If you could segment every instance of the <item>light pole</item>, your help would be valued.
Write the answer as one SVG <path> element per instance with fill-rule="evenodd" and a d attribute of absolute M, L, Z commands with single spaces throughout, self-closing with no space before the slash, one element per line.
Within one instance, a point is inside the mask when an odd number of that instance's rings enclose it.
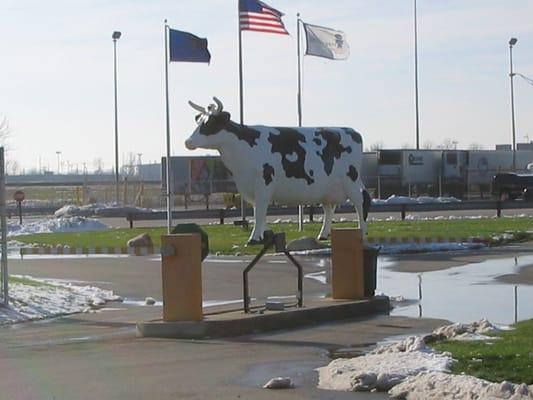
<path fill-rule="evenodd" d="M 61 151 L 56 151 L 57 159 L 57 172 L 59 176 L 60 173 L 60 159 Z"/>
<path fill-rule="evenodd" d="M 414 0 L 414 44 L 415 78 L 415 113 L 416 135 L 416 148 L 418 151 L 420 147 L 419 144 L 419 106 L 418 83 L 418 49 L 417 16 L 417 4 L 416 0 Z"/>
<path fill-rule="evenodd" d="M 516 138 L 515 121 L 514 98 L 514 81 L 513 79 L 515 74 L 513 71 L 513 66 L 512 51 L 513 47 L 517 42 L 517 38 L 511 38 L 509 41 L 510 68 L 510 74 L 509 72 L 510 80 L 511 102 L 512 131 L 512 167 L 513 171 L 516 171 Z"/>
<path fill-rule="evenodd" d="M 121 32 L 115 30 L 112 35 L 113 42 L 114 46 L 114 102 L 115 124 L 115 200 L 117 204 L 119 201 L 119 173 L 118 132 L 118 107 L 117 84 L 117 41 L 121 36 Z"/>

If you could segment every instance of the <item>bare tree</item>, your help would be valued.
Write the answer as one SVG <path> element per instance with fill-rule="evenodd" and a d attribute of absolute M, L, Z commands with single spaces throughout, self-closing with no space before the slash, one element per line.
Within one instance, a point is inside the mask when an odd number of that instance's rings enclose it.
<path fill-rule="evenodd" d="M 429 140 L 428 140 L 424 142 L 422 148 L 428 150 L 432 149 L 434 147 L 433 143 Z"/>
<path fill-rule="evenodd" d="M 128 175 L 126 176 L 134 175 L 137 161 L 137 157 L 135 153 L 131 152 L 129 152 L 127 156 L 127 160 L 125 164 L 122 166 L 121 170 L 123 175 Z"/>
<path fill-rule="evenodd" d="M 18 175 L 20 171 L 19 165 L 17 161 L 15 160 L 8 160 L 6 167 L 6 170 L 9 175 L 9 173 L 12 175 Z"/>
<path fill-rule="evenodd" d="M 457 143 L 459 142 L 452 140 L 451 138 L 447 138 L 443 140 L 443 142 L 439 145 L 436 147 L 439 149 L 443 149 L 445 150 L 454 149 L 457 147 Z"/>
<path fill-rule="evenodd" d="M 93 171 L 97 174 L 103 174 L 103 170 L 104 166 L 102 158 L 96 158 L 95 160 L 94 158 L 93 165 L 95 170 Z"/>
<path fill-rule="evenodd" d="M 378 142 L 371 144 L 369 148 L 370 151 L 377 151 L 383 149 L 384 146 L 382 141 L 378 141 Z"/>
<path fill-rule="evenodd" d="M 11 132 L 8 119 L 5 115 L 0 115 L 0 146 L 3 146 L 6 150 L 7 154 L 6 144 Z M 16 175 L 19 169 L 18 163 L 14 160 L 10 160 L 10 159 L 6 153 L 5 165 L 5 169 L 6 173 Z"/>
<path fill-rule="evenodd" d="M 11 132 L 7 118 L 4 116 L 0 116 L 0 141 L 4 146 L 7 139 Z"/>

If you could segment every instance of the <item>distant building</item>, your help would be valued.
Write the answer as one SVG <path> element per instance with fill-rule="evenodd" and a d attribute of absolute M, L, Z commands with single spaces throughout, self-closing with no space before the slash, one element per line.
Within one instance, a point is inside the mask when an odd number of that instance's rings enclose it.
<path fill-rule="evenodd" d="M 500 151 L 511 151 L 512 149 L 512 145 L 510 144 L 498 144 L 495 146 L 495 150 Z"/>
<path fill-rule="evenodd" d="M 161 176 L 161 163 L 154 163 L 152 164 L 143 164 L 138 166 L 139 175 L 139 179 L 145 182 L 161 182 L 162 177 Z"/>
<path fill-rule="evenodd" d="M 533 150 L 533 143 L 529 142 L 530 143 L 517 143 L 517 150 Z"/>

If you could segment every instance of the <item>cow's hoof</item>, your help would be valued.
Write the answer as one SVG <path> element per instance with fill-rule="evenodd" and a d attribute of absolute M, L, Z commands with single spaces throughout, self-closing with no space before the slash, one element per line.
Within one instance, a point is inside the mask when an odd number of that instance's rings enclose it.
<path fill-rule="evenodd" d="M 262 239 L 256 240 L 258 239 L 251 239 L 253 240 L 249 240 L 247 243 L 248 246 L 256 245 L 260 245 L 264 244 L 264 240 Z"/>

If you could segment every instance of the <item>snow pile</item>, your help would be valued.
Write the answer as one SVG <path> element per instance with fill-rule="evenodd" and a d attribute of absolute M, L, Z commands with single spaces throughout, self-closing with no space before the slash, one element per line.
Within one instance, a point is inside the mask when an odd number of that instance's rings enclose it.
<path fill-rule="evenodd" d="M 331 362 L 328 366 L 317 369 L 319 373 L 319 380 L 318 387 L 322 389 L 346 391 L 369 391 L 373 390 L 386 391 L 405 380 L 409 376 L 416 375 L 423 372 L 436 371 L 448 371 L 454 363 L 450 353 L 438 353 L 427 347 L 422 338 L 410 337 L 401 342 L 395 343 L 378 348 L 372 352 L 360 357 L 349 359 L 338 359 Z"/>
<path fill-rule="evenodd" d="M 396 398 L 415 400 L 430 399 L 533 399 L 532 390 L 525 385 L 514 385 L 510 383 L 494 384 L 472 377 L 447 374 L 454 363 L 450 353 L 434 351 L 425 344 L 431 341 L 446 339 L 451 340 L 485 340 L 490 338 L 484 335 L 500 330 L 487 320 L 483 319 L 471 324 L 453 324 L 436 329 L 432 334 L 425 337 L 409 337 L 403 340 L 380 346 L 363 356 L 349 359 L 336 359 L 326 366 L 318 369 L 319 375 L 318 388 L 345 391 L 387 391 Z"/>
<path fill-rule="evenodd" d="M 64 282 L 36 279 L 29 277 L 21 277 L 29 283 L 9 283 L 10 307 L 0 307 L 0 324 L 19 322 L 89 311 L 103 305 L 108 301 L 121 301 L 120 297 L 113 294 L 112 290 L 105 290 L 92 286 L 79 286 Z"/>
<path fill-rule="evenodd" d="M 440 340 L 444 339 L 453 340 L 469 341 L 470 340 L 480 340 L 495 339 L 485 335 L 498 332 L 502 330 L 485 319 L 480 319 L 482 320 L 468 324 L 457 323 L 441 327 L 435 330 L 431 335 Z"/>
<path fill-rule="evenodd" d="M 109 229 L 109 227 L 97 220 L 83 217 L 60 217 L 62 218 L 50 219 L 46 219 L 29 222 L 20 225 L 12 221 L 8 222 L 7 231 L 9 236 L 15 236 L 19 235 L 40 233 L 57 232 L 70 232 L 91 231 L 104 230 Z"/>
<path fill-rule="evenodd" d="M 456 203 L 462 201 L 454 197 L 434 197 L 422 196 L 413 198 L 412 197 L 392 195 L 386 199 L 373 199 L 372 202 L 373 205 L 387 205 L 420 204 L 424 204 L 447 203 Z"/>
<path fill-rule="evenodd" d="M 412 352 L 417 351 L 432 352 L 426 345 L 423 338 L 418 336 L 412 336 L 403 340 L 380 346 L 368 353 L 369 354 L 384 354 L 395 353 Z"/>
<path fill-rule="evenodd" d="M 57 217 L 84 216 L 86 217 L 90 216 L 113 217 L 125 217 L 130 213 L 149 213 L 153 211 L 149 209 L 123 205 L 116 203 L 96 203 L 83 206 L 66 205 L 55 211 L 54 216 Z"/>
<path fill-rule="evenodd" d="M 418 400 L 434 400 L 477 399 L 495 400 L 499 399 L 520 400 L 525 399 L 533 399 L 533 387 L 524 384 L 518 385 L 505 381 L 501 383 L 492 383 L 481 379 L 466 375 L 452 375 L 434 371 L 410 377 L 390 390 L 388 394 L 397 399 Z"/>

